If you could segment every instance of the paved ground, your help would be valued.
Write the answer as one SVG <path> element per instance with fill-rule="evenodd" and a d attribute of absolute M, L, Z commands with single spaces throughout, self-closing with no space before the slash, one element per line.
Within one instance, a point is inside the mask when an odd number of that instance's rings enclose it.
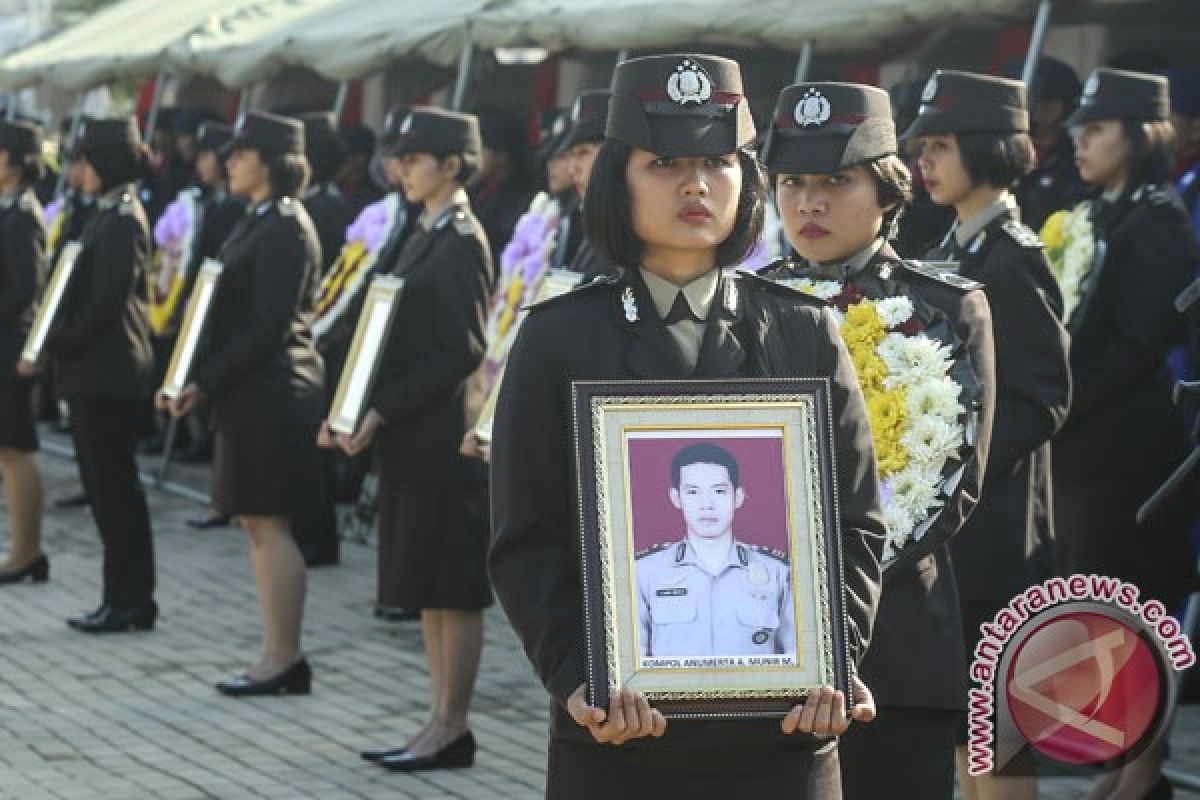
<path fill-rule="evenodd" d="M 426 685 L 417 624 L 381 624 L 369 615 L 374 588 L 372 549 L 347 544 L 342 567 L 311 572 L 305 644 L 317 677 L 313 696 L 235 701 L 217 696 L 211 683 L 243 668 L 257 654 L 257 607 L 243 536 L 234 529 L 197 534 L 183 520 L 204 510 L 192 501 L 152 491 L 162 614 L 155 633 L 89 639 L 65 627 L 64 618 L 97 605 L 100 550 L 87 511 L 49 511 L 46 540 L 52 573 L 49 585 L 11 587 L 0 593 L 0 799 L 142 800 L 344 798 L 533 798 L 541 795 L 546 704 L 502 616 L 491 611 L 473 727 L 482 745 L 475 769 L 412 776 L 392 775 L 360 762 L 355 752 L 364 746 L 393 744 L 421 721 Z M 1186 711 L 1173 741 L 1176 765 L 1200 773 L 1200 713 Z M 62 458 L 43 454 L 49 498 L 74 491 L 73 464 Z M 1078 798 L 1083 781 L 1058 780 L 1044 789 L 1043 798 Z M 201 487 L 203 474 L 183 470 L 179 480 Z"/>

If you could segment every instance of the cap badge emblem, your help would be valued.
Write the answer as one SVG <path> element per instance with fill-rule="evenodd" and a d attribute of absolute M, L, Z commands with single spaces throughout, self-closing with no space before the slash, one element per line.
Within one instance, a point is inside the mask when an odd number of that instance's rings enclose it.
<path fill-rule="evenodd" d="M 400 135 L 406 135 L 411 131 L 413 123 L 413 116 L 410 112 L 405 118 L 401 124 L 399 131 Z"/>
<path fill-rule="evenodd" d="M 1092 73 L 1087 80 L 1085 85 L 1083 94 L 1086 96 L 1092 96 L 1096 94 L 1099 88 L 1099 75 L 1095 73 Z"/>
<path fill-rule="evenodd" d="M 553 125 L 552 132 L 552 136 L 560 136 L 565 132 L 567 124 L 567 118 L 559 116 L 555 121 Z"/>
<path fill-rule="evenodd" d="M 685 59 L 675 70 L 668 79 L 667 92 L 672 101 L 680 105 L 695 104 L 699 105 L 708 102 L 712 95 L 712 81 L 699 65 L 690 59 Z"/>
<path fill-rule="evenodd" d="M 932 103 L 936 97 L 938 92 L 937 75 L 935 73 L 925 85 L 921 97 L 921 102 L 927 104 Z"/>
<path fill-rule="evenodd" d="M 807 127 L 815 125 L 821 125 L 829 121 L 831 114 L 831 105 L 828 99 L 816 88 L 810 88 L 795 106 L 794 113 L 795 121 L 802 127 Z"/>
<path fill-rule="evenodd" d="M 243 111 L 243 113 L 239 115 L 235 124 L 234 133 L 237 134 L 241 134 L 244 130 L 246 122 L 246 115 Z"/>

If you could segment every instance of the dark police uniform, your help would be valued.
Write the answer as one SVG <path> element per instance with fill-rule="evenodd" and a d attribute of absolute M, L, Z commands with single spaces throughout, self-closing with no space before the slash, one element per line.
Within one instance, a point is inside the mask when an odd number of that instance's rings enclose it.
<path fill-rule="evenodd" d="M 323 366 L 311 339 L 309 320 L 318 273 L 318 245 L 314 229 L 302 205 L 292 197 L 273 197 L 249 208 L 226 241 L 219 255 L 224 268 L 214 295 L 204 337 L 193 368 L 193 380 L 210 404 L 216 439 L 213 499 L 216 509 L 230 515 L 286 517 L 292 520 L 314 513 L 321 507 L 323 491 L 315 436 L 324 411 Z M 228 147 L 302 153 L 302 128 L 293 120 L 256 112 L 246 116 Z"/>
<path fill-rule="evenodd" d="M 609 90 L 585 90 L 576 98 L 571 111 L 570 126 L 561 145 L 563 152 L 581 143 L 594 142 L 599 144 L 605 139 L 605 128 L 612 96 Z M 582 282 L 587 283 L 595 277 L 613 272 L 613 265 L 597 251 L 584 236 L 570 259 L 565 265 L 567 269 L 583 275 Z M 581 211 L 584 201 L 582 197 L 579 202 Z M 580 225 L 582 228 L 582 214 L 580 214 Z"/>
<path fill-rule="evenodd" d="M 25 339 L 34 317 L 36 301 L 46 276 L 45 237 L 41 208 L 31 188 L 26 187 L 13 195 L 0 198 L 0 448 L 32 453 L 39 446 L 32 402 L 33 379 L 19 377 L 15 371 Z M 8 152 L 10 159 L 41 152 L 41 132 L 31 124 L 0 122 L 0 148 Z"/>
<path fill-rule="evenodd" d="M 995 412 L 981 500 L 970 518 L 949 545 L 959 589 L 967 658 L 980 638 L 979 627 L 1019 592 L 1052 573 L 1053 524 L 1049 440 L 1064 422 L 1071 392 L 1067 355 L 1069 339 L 1061 324 L 1062 297 L 1036 234 L 1020 223 L 1015 201 L 1007 193 L 992 207 L 956 224 L 930 258 L 960 261 L 960 276 L 982 283 L 991 309 L 995 358 Z M 946 133 L 975 132 L 1002 135 L 1029 131 L 1024 86 L 1016 81 L 952 71 L 938 71 L 926 87 L 920 112 L 904 137 Z M 959 729 L 960 744 L 965 741 L 965 727 Z"/>
<path fill-rule="evenodd" d="M 466 431 L 475 423 L 484 399 L 485 317 L 496 278 L 486 236 L 463 191 L 458 191 L 446 207 L 422 218 L 404 245 L 391 273 L 405 280 L 369 406 L 386 420 L 375 438 L 375 453 L 380 472 L 380 605 L 391 608 L 479 610 L 492 603 L 485 567 L 488 534 L 486 466 L 457 452 Z M 478 124 L 474 117 L 430 108 L 411 110 L 390 150 L 393 154 L 442 152 L 461 153 L 467 162 L 480 154 Z"/>
<path fill-rule="evenodd" d="M 548 798 L 669 797 L 839 797 L 836 741 L 781 733 L 777 721 L 672 721 L 662 739 L 641 738 L 617 747 L 598 744 L 566 714 L 566 700 L 586 679 L 578 526 L 579 510 L 571 437 L 571 383 L 580 380 L 788 377 L 829 377 L 831 384 L 849 623 L 849 642 L 856 662 L 869 641 L 878 593 L 883 530 L 868 421 L 856 378 L 832 316 L 819 301 L 753 276 L 720 277 L 709 308 L 698 308 L 681 292 L 690 314 L 666 325 L 641 274 L 636 270 L 624 270 L 534 307 L 521 328 L 508 361 L 494 426 L 491 575 L 498 595 L 539 676 L 553 698 L 547 793 Z M 754 140 L 754 132 L 737 64 L 716 57 L 675 55 L 636 59 L 618 65 L 608 135 L 663 155 L 725 155 Z M 680 339 L 691 336 L 697 346 L 694 363 L 686 356 Z"/>
<path fill-rule="evenodd" d="M 1200 253 L 1185 210 L 1167 189 L 1149 184 L 1134 187 L 1118 196 L 1103 196 L 1091 201 L 1097 260 L 1082 284 L 1079 302 L 1068 320 L 1072 338 L 1071 367 L 1076 389 L 1068 420 L 1055 442 L 1056 517 L 1059 537 L 1058 566 L 1063 573 L 1097 573 L 1129 580 L 1141 588 L 1143 597 L 1156 597 L 1172 609 L 1196 586 L 1195 563 L 1188 544 L 1189 495 L 1180 491 L 1180 502 L 1138 525 L 1134 514 L 1187 454 L 1187 431 L 1171 399 L 1172 385 L 1165 363 L 1168 351 L 1185 340 L 1184 320 L 1173 306 L 1174 298 L 1190 283 L 1200 262 Z M 1166 80 L 1159 76 L 1098 68 L 1093 74 L 1071 125 L 1106 119 L 1154 120 L 1168 118 Z"/>
<path fill-rule="evenodd" d="M 305 126 L 306 153 L 313 170 L 312 184 L 301 194 L 301 199 L 315 227 L 321 247 L 321 275 L 326 274 L 338 256 L 345 241 L 346 228 L 354 221 L 354 211 L 333 179 L 337 169 L 345 158 L 345 146 L 338 133 L 335 114 L 328 112 L 316 112 L 298 116 Z"/>
<path fill-rule="evenodd" d="M 146 307 L 141 295 L 151 248 L 147 219 L 131 185 L 118 181 L 133 181 L 140 156 L 136 124 L 130 119 L 87 120 L 77 148 L 103 178 L 112 181 L 80 237 L 82 248 L 46 345 L 58 364 L 57 384 L 70 409 L 76 456 L 83 483 L 104 547 L 103 606 L 137 615 L 143 627 L 153 624 L 155 569 L 150 518 L 135 459 L 135 445 L 149 422 L 152 362 Z"/>
<path fill-rule="evenodd" d="M 845 798 L 913 797 L 928 800 L 952 797 L 954 784 L 954 738 L 966 694 L 966 660 L 957 587 L 946 541 L 960 530 L 979 502 L 994 413 L 995 373 L 990 309 L 981 285 L 926 264 L 901 260 L 882 238 L 842 263 L 822 264 L 781 262 L 762 271 L 772 278 L 834 280 L 873 298 L 907 296 L 929 321 L 931 333 L 943 336 L 947 327 L 958 347 L 952 378 L 963 388 L 962 400 L 971 415 L 974 438 L 969 442 L 957 487 L 918 542 L 912 544 L 887 568 L 871 646 L 861 664 L 861 678 L 873 690 L 880 716 L 869 725 L 853 725 L 838 743 L 844 765 L 842 785 Z M 786 88 L 781 95 L 762 157 L 770 173 L 828 174 L 897 153 L 897 144 L 888 95 L 875 87 L 837 83 L 806 83 Z"/>

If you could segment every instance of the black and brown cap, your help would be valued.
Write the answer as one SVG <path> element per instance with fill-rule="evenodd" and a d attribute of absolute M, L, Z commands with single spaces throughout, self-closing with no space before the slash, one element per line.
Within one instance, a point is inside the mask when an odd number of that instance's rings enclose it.
<path fill-rule="evenodd" d="M 739 65 L 734 60 L 708 55 L 675 54 L 636 58 L 618 64 L 615 72 L 606 130 L 606 137 L 667 157 L 712 156 L 731 153 L 752 143 L 756 132 L 744 89 Z"/>
<path fill-rule="evenodd" d="M 549 108 L 538 113 L 538 135 L 537 156 L 539 160 L 545 161 L 558 152 L 570 126 L 570 111 L 563 108 Z"/>
<path fill-rule="evenodd" d="M 345 144 L 338 130 L 337 117 L 333 112 L 306 112 L 296 116 L 303 124 L 306 143 L 306 151 L 312 156 L 314 150 L 319 150 L 335 158 L 342 158 L 345 154 Z"/>
<path fill-rule="evenodd" d="M 0 121 L 0 149 L 4 149 L 15 156 L 41 155 L 42 141 L 43 135 L 40 126 L 25 121 Z"/>
<path fill-rule="evenodd" d="M 773 119 L 762 149 L 762 158 L 769 171 L 798 174 L 829 174 L 847 167 L 868 162 L 897 152 L 897 142 L 889 95 L 877 87 L 849 83 L 816 82 L 797 84 L 784 89 L 778 99 Z"/>
<path fill-rule="evenodd" d="M 88 118 L 81 121 L 74 140 L 73 156 L 86 156 L 90 153 L 108 149 L 128 149 L 132 151 L 141 150 L 141 139 L 136 120 L 133 116 L 106 118 Z"/>
<path fill-rule="evenodd" d="M 398 156 L 410 153 L 459 154 L 469 161 L 478 160 L 482 151 L 482 142 L 478 118 L 474 115 L 430 107 L 413 107 L 400 119 L 388 119 L 385 147 L 389 155 Z"/>
<path fill-rule="evenodd" d="M 233 138 L 233 127 L 213 122 L 206 122 L 199 127 L 196 136 L 196 146 L 198 150 L 208 150 L 221 152 Z"/>
<path fill-rule="evenodd" d="M 1030 128 L 1026 88 L 1022 81 L 953 70 L 938 70 L 931 76 L 922 93 L 921 104 L 916 118 L 901 138 L 906 139 L 926 135 L 960 133 L 1027 133 Z"/>
<path fill-rule="evenodd" d="M 279 154 L 304 155 L 306 143 L 304 124 L 296 119 L 267 112 L 251 111 L 240 117 L 234 128 L 232 138 L 226 146 L 226 150 L 251 149 L 266 153 Z"/>
<path fill-rule="evenodd" d="M 564 150 L 585 142 L 600 141 L 605 138 L 606 127 L 612 98 L 612 91 L 597 89 L 592 89 L 581 92 L 575 101 L 570 112 L 569 128 L 560 147 Z"/>
<path fill-rule="evenodd" d="M 1066 120 L 1065 125 L 1069 127 L 1104 119 L 1125 119 L 1137 121 L 1152 121 L 1169 119 L 1170 103 L 1169 82 L 1165 76 L 1106 68 L 1097 68 L 1088 77 L 1076 111 Z"/>

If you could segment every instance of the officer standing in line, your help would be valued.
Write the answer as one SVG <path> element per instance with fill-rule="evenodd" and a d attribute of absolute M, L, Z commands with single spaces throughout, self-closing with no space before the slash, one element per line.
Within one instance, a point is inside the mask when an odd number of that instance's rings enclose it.
<path fill-rule="evenodd" d="M 334 179 L 346 158 L 346 147 L 337 129 L 335 115 L 331 112 L 313 112 L 299 115 L 305 129 L 306 153 L 312 172 L 310 183 L 300 197 L 317 231 L 322 251 L 321 276 L 325 275 L 338 256 L 345 241 L 346 228 L 353 222 L 354 212 Z"/>
<path fill-rule="evenodd" d="M 605 137 L 605 126 L 612 94 L 607 90 L 584 90 L 577 98 L 572 106 L 570 127 L 560 148 L 571 163 L 571 170 L 576 192 L 582 204 L 586 202 L 586 190 L 595 158 Z M 584 276 L 581 282 L 586 283 L 593 277 L 609 271 L 611 266 L 584 237 L 567 268 Z"/>
<path fill-rule="evenodd" d="M 638 590 L 639 647 L 643 657 L 690 656 L 734 656 L 758 654 L 795 654 L 794 604 L 787 554 L 761 545 L 746 544 L 734 535 L 735 514 L 745 501 L 737 459 L 725 448 L 708 442 L 683 447 L 672 459 L 670 501 L 681 513 L 687 533 L 683 540 L 658 545 L 637 554 L 635 566 Z M 675 294 L 675 288 L 650 285 L 651 296 L 656 307 L 669 313 Z"/>

